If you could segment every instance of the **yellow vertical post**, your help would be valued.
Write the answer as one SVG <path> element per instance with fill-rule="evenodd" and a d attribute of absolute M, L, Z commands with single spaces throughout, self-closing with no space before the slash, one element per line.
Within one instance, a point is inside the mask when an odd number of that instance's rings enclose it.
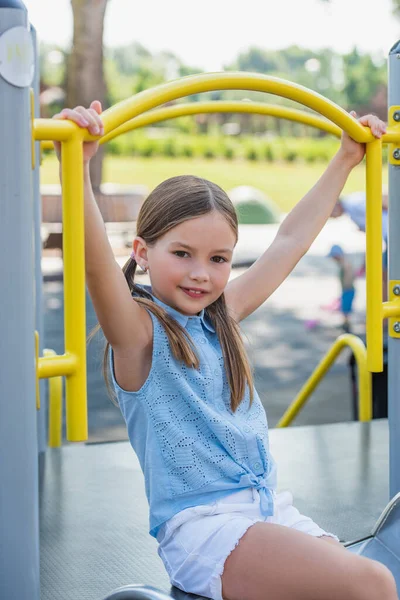
<path fill-rule="evenodd" d="M 60 447 L 62 442 L 62 376 L 57 376 L 48 378 L 48 443 L 49 447 Z M 49 349 L 44 349 L 43 354 L 45 357 L 56 356 L 55 350 Z"/>
<path fill-rule="evenodd" d="M 368 369 L 373 372 L 379 372 L 383 370 L 383 329 L 382 325 L 383 315 L 382 280 L 382 141 L 377 139 L 366 144 L 366 275 L 367 297 L 367 353 Z"/>
<path fill-rule="evenodd" d="M 82 441 L 87 439 L 86 365 L 86 330 L 85 297 L 84 238 L 84 207 L 82 139 L 78 133 L 74 137 L 62 143 L 63 235 L 64 287 L 64 307 L 65 351 L 67 355 L 72 354 L 78 358 L 75 371 L 66 377 L 66 410 L 67 440 L 72 441 Z"/>

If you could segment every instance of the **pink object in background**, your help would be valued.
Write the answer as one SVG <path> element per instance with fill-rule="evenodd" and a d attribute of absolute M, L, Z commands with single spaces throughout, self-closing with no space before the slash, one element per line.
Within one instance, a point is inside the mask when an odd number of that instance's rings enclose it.
<path fill-rule="evenodd" d="M 332 302 L 326 305 L 322 305 L 321 308 L 323 310 L 330 312 L 335 312 L 339 310 L 340 310 L 341 304 L 341 299 L 339 298 L 335 298 Z"/>
<path fill-rule="evenodd" d="M 361 277 L 365 276 L 366 272 L 365 268 L 365 264 L 363 264 L 355 274 L 356 277 Z"/>
<path fill-rule="evenodd" d="M 306 320 L 304 325 L 307 330 L 312 330 L 316 328 L 319 324 L 319 320 L 315 319 L 308 319 L 310 320 Z"/>

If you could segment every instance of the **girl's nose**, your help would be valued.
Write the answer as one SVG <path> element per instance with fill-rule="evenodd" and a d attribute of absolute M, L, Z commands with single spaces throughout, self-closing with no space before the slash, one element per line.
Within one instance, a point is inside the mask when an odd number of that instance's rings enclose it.
<path fill-rule="evenodd" d="M 208 281 L 209 279 L 209 274 L 207 269 L 203 266 L 198 264 L 199 265 L 193 266 L 193 267 L 190 274 L 190 278 L 193 280 L 200 281 Z"/>

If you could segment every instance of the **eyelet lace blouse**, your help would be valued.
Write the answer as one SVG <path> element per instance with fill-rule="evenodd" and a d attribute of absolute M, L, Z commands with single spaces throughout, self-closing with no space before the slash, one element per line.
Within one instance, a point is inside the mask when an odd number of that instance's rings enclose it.
<path fill-rule="evenodd" d="M 276 467 L 269 451 L 268 428 L 266 414 L 256 391 L 250 408 L 248 388 L 243 400 L 234 413 L 230 407 L 230 391 L 225 373 L 222 352 L 215 330 L 203 310 L 198 316 L 189 317 L 168 306 L 153 296 L 153 300 L 167 311 L 189 333 L 195 344 L 200 362 L 199 369 L 190 368 L 173 357 L 164 328 L 155 316 L 150 312 L 153 324 L 153 344 L 151 369 L 143 386 L 136 392 L 125 391 L 116 382 L 113 365 L 113 353 L 110 351 L 110 364 L 113 383 L 121 411 L 126 422 L 130 442 L 138 457 L 145 479 L 145 487 L 150 510 L 150 534 L 155 537 L 161 525 L 183 509 L 215 501 L 242 489 L 253 487 L 260 491 L 262 513 L 266 516 L 273 515 L 273 492 L 276 487 Z"/>

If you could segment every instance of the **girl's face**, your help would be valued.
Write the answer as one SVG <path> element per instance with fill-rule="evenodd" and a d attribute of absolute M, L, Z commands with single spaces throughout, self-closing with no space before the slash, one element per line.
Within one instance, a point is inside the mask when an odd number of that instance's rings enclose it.
<path fill-rule="evenodd" d="M 187 220 L 170 230 L 151 247 L 147 247 L 147 262 L 153 293 L 157 298 L 184 314 L 194 315 L 215 301 L 223 292 L 227 284 L 231 269 L 232 256 L 236 241 L 235 235 L 228 223 L 221 213 L 214 211 L 203 216 Z"/>

